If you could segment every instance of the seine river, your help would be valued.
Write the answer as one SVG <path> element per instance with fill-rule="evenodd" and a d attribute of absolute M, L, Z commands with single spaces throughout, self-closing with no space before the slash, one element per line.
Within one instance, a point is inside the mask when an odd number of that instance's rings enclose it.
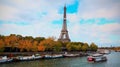
<path fill-rule="evenodd" d="M 51 59 L 44 59 L 33 61 L 28 61 L 20 62 L 16 62 L 5 64 L 0 64 L 0 67 L 120 67 L 120 52 L 112 52 L 111 54 L 107 55 L 108 61 L 104 62 L 93 63 L 87 62 L 86 58 L 88 57 L 81 57 L 69 58 L 65 58 Z"/>

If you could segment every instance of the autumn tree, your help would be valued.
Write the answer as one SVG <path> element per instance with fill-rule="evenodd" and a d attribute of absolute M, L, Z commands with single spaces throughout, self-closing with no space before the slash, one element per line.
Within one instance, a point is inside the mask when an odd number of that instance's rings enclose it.
<path fill-rule="evenodd" d="M 46 39 L 42 41 L 41 41 L 39 45 L 43 47 L 44 45 L 45 48 L 45 50 L 50 51 L 51 51 L 54 44 L 54 39 L 50 38 L 48 38 Z"/>
<path fill-rule="evenodd" d="M 6 36 L 4 40 L 5 41 L 5 45 L 12 48 L 16 47 L 18 40 L 18 39 L 15 34 L 11 34 L 10 36 Z"/>
<path fill-rule="evenodd" d="M 45 47 L 43 42 L 43 44 L 41 43 L 39 43 L 38 47 L 38 51 L 45 51 Z"/>
<path fill-rule="evenodd" d="M 0 52 L 3 52 L 4 50 L 4 46 L 5 46 L 3 41 L 4 40 L 0 39 Z"/>
<path fill-rule="evenodd" d="M 38 42 L 37 41 L 33 41 L 32 44 L 31 51 L 35 51 L 33 52 L 38 51 Z"/>
<path fill-rule="evenodd" d="M 25 49 L 28 51 L 32 51 L 31 50 L 33 46 L 32 45 L 32 41 L 30 40 L 25 40 L 25 47 L 26 45 Z"/>
<path fill-rule="evenodd" d="M 62 46 L 60 42 L 56 41 L 55 41 L 53 37 L 50 37 L 40 42 L 38 48 L 39 51 L 55 51 L 56 52 L 61 51 L 61 46 Z"/>
<path fill-rule="evenodd" d="M 20 49 L 20 53 L 21 52 L 25 49 L 24 40 L 19 40 L 19 43 L 18 48 Z"/>
<path fill-rule="evenodd" d="M 21 50 L 19 51 L 23 51 L 24 49 L 28 51 L 32 51 L 31 50 L 33 46 L 32 47 L 32 42 L 29 40 L 20 40 L 19 42 L 19 46 L 17 47 Z"/>
<path fill-rule="evenodd" d="M 9 36 L 7 36 L 4 38 L 5 46 L 9 46 L 10 48 L 10 40 Z"/>

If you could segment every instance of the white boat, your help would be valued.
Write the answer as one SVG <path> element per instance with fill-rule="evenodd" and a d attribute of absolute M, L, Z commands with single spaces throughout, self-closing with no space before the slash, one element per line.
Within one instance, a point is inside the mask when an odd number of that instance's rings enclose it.
<path fill-rule="evenodd" d="M 105 54 L 110 54 L 112 52 L 110 50 L 106 49 L 100 49 L 99 48 L 98 53 Z"/>
<path fill-rule="evenodd" d="M 0 58 L 0 63 L 3 63 L 12 62 L 13 59 L 11 58 L 9 58 L 6 56 Z"/>
<path fill-rule="evenodd" d="M 62 54 L 59 54 L 55 55 L 45 55 L 44 58 L 47 59 L 59 58 L 62 58 L 64 56 Z"/>
<path fill-rule="evenodd" d="M 76 57 L 81 55 L 79 54 L 68 54 L 66 51 L 65 54 L 62 56 L 67 57 Z"/>
<path fill-rule="evenodd" d="M 20 56 L 19 55 L 18 60 L 23 61 L 36 60 L 43 58 L 43 56 L 38 55 L 40 54 L 34 54 L 36 55 L 28 56 Z"/>
<path fill-rule="evenodd" d="M 31 56 L 19 56 L 18 60 L 23 61 L 32 60 L 35 59 Z"/>
<path fill-rule="evenodd" d="M 102 54 L 94 54 L 92 55 L 87 57 L 87 60 L 90 61 L 96 62 L 103 61 L 107 61 L 107 57 Z"/>
<path fill-rule="evenodd" d="M 39 55 L 40 54 L 34 54 L 36 55 L 32 55 L 35 60 L 38 59 L 40 59 L 44 57 Z"/>

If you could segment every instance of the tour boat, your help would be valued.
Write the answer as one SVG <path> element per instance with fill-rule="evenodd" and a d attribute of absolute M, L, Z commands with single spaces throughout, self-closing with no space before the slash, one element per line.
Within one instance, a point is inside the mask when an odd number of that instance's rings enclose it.
<path fill-rule="evenodd" d="M 94 54 L 92 55 L 87 57 L 87 60 L 90 61 L 96 62 L 103 61 L 107 61 L 107 57 L 102 54 Z"/>
<path fill-rule="evenodd" d="M 111 52 L 111 50 L 105 49 L 98 49 L 98 51 L 97 52 L 101 54 L 110 54 Z"/>
<path fill-rule="evenodd" d="M 99 53 L 103 54 L 110 54 L 112 52 L 109 50 L 103 50 L 105 51 Z"/>
<path fill-rule="evenodd" d="M 62 56 L 67 57 L 76 57 L 80 55 L 78 54 L 65 54 Z"/>
<path fill-rule="evenodd" d="M 64 56 L 61 54 L 57 54 L 59 55 L 45 55 L 44 58 L 47 59 L 59 58 L 62 58 Z"/>
<path fill-rule="evenodd" d="M 31 56 L 20 56 L 17 58 L 21 61 L 24 61 L 33 60 L 33 57 Z"/>
<path fill-rule="evenodd" d="M 76 57 L 81 55 L 79 54 L 68 54 L 66 51 L 65 54 L 62 56 L 67 57 Z"/>
<path fill-rule="evenodd" d="M 13 59 L 11 58 L 9 58 L 6 56 L 2 57 L 0 57 L 0 63 L 3 63 L 12 62 Z"/>
<path fill-rule="evenodd" d="M 43 56 L 38 55 L 40 54 L 34 54 L 36 55 L 32 55 L 35 60 L 43 58 Z"/>
<path fill-rule="evenodd" d="M 35 60 L 43 58 L 43 56 L 37 55 L 33 55 L 31 56 L 19 56 L 16 58 L 20 61 L 24 61 Z"/>

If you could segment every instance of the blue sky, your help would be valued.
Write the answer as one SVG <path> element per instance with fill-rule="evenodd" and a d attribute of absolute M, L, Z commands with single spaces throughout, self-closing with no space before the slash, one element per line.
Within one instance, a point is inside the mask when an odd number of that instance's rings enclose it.
<path fill-rule="evenodd" d="M 61 29 L 62 29 L 63 17 L 63 8 L 66 3 L 67 9 L 67 25 L 69 33 L 70 38 L 72 41 L 81 42 L 86 42 L 90 44 L 92 42 L 96 43 L 99 47 L 104 46 L 120 46 L 120 13 L 119 15 L 120 9 L 120 0 L 63 0 L 65 1 L 61 0 L 0 0 L 0 34 L 4 35 L 15 34 L 19 34 L 23 36 L 28 36 L 39 37 L 37 36 L 45 37 L 49 37 L 53 36 L 57 38 L 56 39 L 59 37 Z"/>

